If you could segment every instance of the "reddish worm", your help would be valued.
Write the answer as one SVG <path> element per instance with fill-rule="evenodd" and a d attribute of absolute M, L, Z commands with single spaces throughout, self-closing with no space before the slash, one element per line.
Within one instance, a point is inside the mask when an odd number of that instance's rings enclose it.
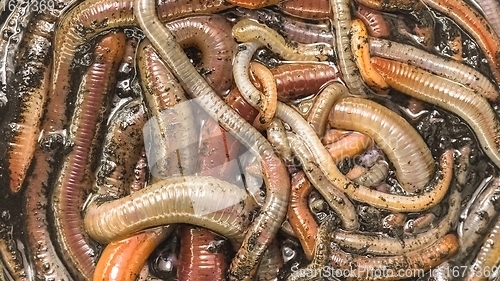
<path fill-rule="evenodd" d="M 135 4 L 138 21 L 142 29 L 176 76 L 187 90 L 210 116 L 217 121 L 250 151 L 255 155 L 259 155 L 262 163 L 264 180 L 266 187 L 266 199 L 260 213 L 248 229 L 241 247 L 238 251 L 230 267 L 229 280 L 242 280 L 251 279 L 266 248 L 272 241 L 285 217 L 290 190 L 289 177 L 282 161 L 273 151 L 272 147 L 264 137 L 224 103 L 196 71 L 183 51 L 175 41 L 173 34 L 166 28 L 158 22 L 154 2 L 147 0 L 136 0 Z"/>
<path fill-rule="evenodd" d="M 82 227 L 81 208 L 85 194 L 90 192 L 90 180 L 92 160 L 97 153 L 96 148 L 100 141 L 98 136 L 105 118 L 108 103 L 111 97 L 108 92 L 112 89 L 118 64 L 122 58 L 126 39 L 124 33 L 110 33 L 98 42 L 94 52 L 94 61 L 85 74 L 79 89 L 75 110 L 69 130 L 73 146 L 71 152 L 65 156 L 54 187 L 51 206 L 54 216 L 54 221 L 57 241 L 61 246 L 61 251 L 64 259 L 68 261 L 68 266 L 71 272 L 79 278 L 91 279 L 94 269 L 94 251 Z"/>

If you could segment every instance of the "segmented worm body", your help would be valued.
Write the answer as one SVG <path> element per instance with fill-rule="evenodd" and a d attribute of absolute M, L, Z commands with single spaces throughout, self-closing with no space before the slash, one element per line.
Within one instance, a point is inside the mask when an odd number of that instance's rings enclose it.
<path fill-rule="evenodd" d="M 488 280 L 493 270 L 497 266 L 500 261 L 500 243 L 498 243 L 500 234 L 500 220 L 497 218 L 493 226 L 490 230 L 485 240 L 472 264 L 469 269 L 466 276 L 465 280 L 470 281 Z"/>
<path fill-rule="evenodd" d="M 333 82 L 323 89 L 312 106 L 308 115 L 307 120 L 319 137 L 323 137 L 327 128 L 328 118 L 329 113 L 335 102 L 338 96 L 347 96 L 348 92 L 347 88 L 342 84 L 337 82 Z M 336 140 L 324 137 L 323 139 L 325 142 L 332 143 L 336 141 Z"/>
<path fill-rule="evenodd" d="M 474 38 L 486 57 L 493 76 L 498 83 L 500 83 L 500 38 L 482 15 L 476 11 L 464 1 L 458 0 L 448 0 L 442 1 L 428 0 L 424 0 L 423 3 L 443 13 L 456 21 L 459 26 L 463 28 Z"/>
<path fill-rule="evenodd" d="M 79 89 L 75 110 L 69 132 L 72 145 L 72 151 L 64 157 L 64 161 L 57 177 L 52 196 L 52 209 L 54 213 L 54 222 L 56 226 L 56 239 L 61 246 L 61 251 L 65 260 L 69 261 L 68 266 L 73 274 L 79 278 L 91 278 L 94 268 L 94 251 L 82 227 L 81 208 L 85 194 L 90 191 L 91 183 L 90 176 L 92 172 L 91 167 L 97 152 L 96 148 L 100 141 L 99 135 L 107 110 L 107 106 L 111 96 L 109 93 L 114 85 L 114 77 L 123 54 L 126 36 L 122 33 L 110 33 L 97 43 L 94 53 L 94 62 L 89 68 L 84 76 Z"/>
<path fill-rule="evenodd" d="M 364 133 L 373 138 L 375 141 L 385 153 L 396 169 L 396 176 L 403 187 L 406 191 L 411 192 L 422 190 L 429 181 L 434 173 L 434 166 L 435 164 L 430 151 L 425 143 L 418 133 L 406 120 L 387 108 L 369 100 L 357 98 L 343 98 L 336 103 L 332 109 L 329 117 L 330 125 L 335 128 L 347 130 L 352 130 Z"/>
<path fill-rule="evenodd" d="M 233 27 L 233 35 L 235 39 L 241 42 L 249 42 L 255 40 L 257 40 L 284 59 L 294 61 L 327 61 L 333 54 L 333 50 L 331 46 L 323 43 L 311 44 L 303 44 L 295 42 L 295 43 L 286 41 L 279 33 L 265 25 L 249 19 L 244 19 L 237 22 Z"/>
<path fill-rule="evenodd" d="M 377 38 L 369 38 L 370 51 L 374 56 L 378 56 L 407 63 L 423 69 L 437 75 L 442 76 L 451 80 L 469 87 L 475 91 L 479 95 L 492 101 L 496 101 L 499 95 L 493 83 L 486 77 L 478 71 L 464 64 L 451 60 L 426 52 L 414 47 L 396 42 Z"/>
<path fill-rule="evenodd" d="M 314 254 L 315 242 L 315 237 L 318 230 L 318 225 L 308 208 L 308 199 L 307 197 L 313 188 L 303 172 L 299 172 L 293 176 L 291 184 L 292 188 L 289 207 L 288 208 L 288 219 L 304 250 L 307 259 L 312 260 Z"/>
<path fill-rule="evenodd" d="M 225 104 L 195 70 L 179 45 L 175 42 L 173 34 L 166 28 L 158 23 L 154 5 L 146 0 L 136 0 L 135 4 L 137 11 L 137 17 L 142 29 L 176 76 L 187 90 L 210 116 L 215 119 L 239 141 L 246 146 L 248 150 L 259 156 L 262 162 L 263 172 L 266 188 L 266 198 L 260 214 L 251 225 L 239 250 L 230 267 L 230 280 L 238 280 L 251 279 L 266 248 L 272 241 L 286 215 L 286 203 L 289 197 L 289 177 L 281 159 L 274 154 L 271 146 L 268 141 Z"/>
<path fill-rule="evenodd" d="M 500 126 L 496 117 L 487 100 L 475 94 L 473 91 L 466 87 L 407 64 L 376 57 L 372 57 L 372 62 L 374 66 L 384 77 L 387 83 L 393 88 L 413 97 L 429 103 L 434 104 L 459 116 L 469 124 L 476 135 L 483 150 L 488 157 L 500 168 Z"/>
<path fill-rule="evenodd" d="M 365 134 L 357 132 L 350 132 L 350 133 L 334 142 L 329 144 L 325 146 L 329 153 L 335 163 L 339 163 L 345 159 L 353 159 L 357 156 L 361 154 L 368 148 L 373 145 L 373 141 L 371 137 Z"/>
<path fill-rule="evenodd" d="M 330 265 L 340 269 L 350 269 L 354 276 L 349 276 L 348 280 L 399 280 L 412 276 L 408 274 L 400 275 L 396 269 L 413 270 L 416 275 L 419 269 L 425 271 L 438 265 L 455 254 L 459 247 L 458 240 L 454 234 L 448 234 L 429 246 L 423 249 L 417 251 L 413 251 L 404 255 L 399 255 L 387 257 L 373 257 L 357 256 L 353 257 L 346 253 L 340 250 L 336 250 L 331 256 Z M 376 272 L 383 272 L 388 274 L 376 274 Z"/>
<path fill-rule="evenodd" d="M 391 33 L 391 27 L 388 21 L 384 18 L 383 14 L 379 11 L 371 9 L 362 5 L 358 5 L 357 13 L 356 14 L 365 24 L 367 28 L 369 35 L 375 37 L 388 37 Z"/>
<path fill-rule="evenodd" d="M 309 1 L 301 0 L 287 0 L 283 1 L 277 5 L 283 13 L 291 15 L 297 17 L 307 19 L 327 19 L 331 18 L 331 11 L 330 4 L 328 0 Z"/>
<path fill-rule="evenodd" d="M 496 1 L 486 0 L 480 0 L 478 1 L 474 2 L 478 4 L 482 11 L 485 17 L 497 35 L 500 36 L 500 18 L 499 20 L 497 16 L 500 11 L 500 3 Z"/>

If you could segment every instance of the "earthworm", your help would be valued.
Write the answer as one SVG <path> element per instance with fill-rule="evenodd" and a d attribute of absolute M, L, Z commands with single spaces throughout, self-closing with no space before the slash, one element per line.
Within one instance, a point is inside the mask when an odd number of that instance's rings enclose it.
<path fill-rule="evenodd" d="M 23 263 L 21 255 L 16 244 L 17 241 L 12 237 L 12 227 L 7 227 L 1 223 L 2 229 L 2 233 L 0 233 L 0 265 L 3 263 L 6 271 L 17 281 L 29 281 L 28 274 L 25 269 L 25 264 Z"/>
<path fill-rule="evenodd" d="M 436 216 L 431 212 L 423 214 L 415 219 L 411 219 L 407 221 L 402 230 L 406 233 L 421 233 L 427 230 L 427 228 L 431 226 L 435 220 Z"/>
<path fill-rule="evenodd" d="M 229 239 L 233 245 L 237 246 L 241 243 L 245 231 L 250 222 L 250 212 L 256 207 L 248 199 L 246 192 L 239 187 L 211 177 L 199 176 L 188 176 L 184 177 L 173 177 L 162 180 L 132 194 L 113 201 L 106 202 L 92 201 L 87 208 L 84 220 L 84 226 L 88 234 L 98 242 L 106 243 L 120 237 L 154 226 L 177 223 L 187 223 L 205 227 L 223 235 Z"/>
<path fill-rule="evenodd" d="M 278 99 L 284 102 L 311 95 L 317 94 L 324 85 L 329 81 L 338 79 L 338 72 L 336 68 L 330 65 L 324 64 L 313 64 L 296 63 L 292 64 L 283 64 L 271 69 L 271 71 L 276 81 L 278 95 Z"/>
<path fill-rule="evenodd" d="M 49 91 L 50 100 L 48 105 L 49 109 L 46 119 L 50 122 L 44 129 L 44 141 L 48 143 L 58 141 L 58 131 L 66 121 L 64 114 L 66 103 L 57 101 L 64 100 L 70 91 L 70 66 L 78 47 L 88 40 L 100 33 L 117 27 L 134 26 L 138 25 L 133 12 L 133 1 L 129 0 L 90 0 L 81 3 L 74 7 L 61 18 L 55 34 L 54 45 L 54 60 Z M 187 15 L 215 12 L 230 8 L 224 0 L 201 0 L 180 2 L 173 0 L 163 0 L 158 2 L 158 15 L 163 21 L 172 20 Z"/>
<path fill-rule="evenodd" d="M 295 164 L 294 163 L 291 148 L 286 135 L 286 129 L 280 119 L 274 118 L 271 122 L 267 128 L 267 138 L 271 144 L 275 149 L 277 153 L 284 161 L 287 166 L 291 166 Z"/>
<path fill-rule="evenodd" d="M 491 275 L 493 275 L 494 271 L 498 272 L 498 264 L 500 261 L 500 243 L 498 243 L 500 234 L 500 219 L 497 217 L 478 253 L 472 264 L 468 269 L 467 275 L 464 280 L 471 281 L 488 280 Z"/>
<path fill-rule="evenodd" d="M 303 172 L 297 172 L 292 178 L 291 184 L 292 188 L 291 192 L 290 201 L 288 208 L 288 219 L 303 248 L 305 255 L 308 260 L 312 260 L 314 254 L 315 242 L 315 236 L 318 230 L 318 225 L 315 220 L 308 207 L 308 195 L 313 189 L 313 187 Z"/>
<path fill-rule="evenodd" d="M 134 5 L 138 21 L 143 31 L 158 51 L 162 59 L 166 61 L 173 73 L 181 82 L 189 94 L 193 96 L 198 103 L 212 118 L 216 120 L 255 156 L 259 155 L 262 162 L 264 180 L 266 188 L 266 197 L 260 213 L 247 230 L 243 243 L 232 262 L 229 272 L 229 280 L 236 280 L 251 279 L 266 248 L 273 239 L 285 218 L 290 189 L 289 176 L 281 159 L 274 153 L 270 144 L 261 134 L 227 106 L 196 71 L 183 51 L 177 43 L 173 44 L 175 38 L 169 30 L 158 22 L 154 2 L 146 0 L 136 0 Z"/>
<path fill-rule="evenodd" d="M 250 9 L 257 9 L 268 6 L 273 5 L 283 0 L 227 0 L 227 2 L 233 5 Z"/>
<path fill-rule="evenodd" d="M 497 16 L 500 12 L 500 5 L 497 1 L 487 0 L 479 0 L 474 2 L 480 7 L 482 11 L 484 16 L 487 20 L 497 35 L 500 36 L 500 20 Z"/>
<path fill-rule="evenodd" d="M 233 26 L 232 32 L 235 39 L 241 42 L 250 42 L 256 40 L 286 60 L 297 61 L 327 61 L 333 54 L 333 49 L 328 45 L 324 43 L 309 44 L 305 44 L 294 42 L 287 42 L 279 33 L 265 25 L 249 19 L 242 19 Z"/>
<path fill-rule="evenodd" d="M 406 254 L 387 257 L 373 257 L 357 256 L 353 257 L 346 253 L 340 250 L 335 251 L 331 256 L 331 261 L 330 266 L 344 270 L 349 270 L 350 275 L 346 280 L 398 280 L 410 277 L 415 276 L 440 264 L 455 254 L 459 247 L 458 240 L 454 234 L 448 234 L 441 238 L 431 245 L 420 250 L 410 252 Z"/>
<path fill-rule="evenodd" d="M 368 32 L 366 27 L 363 22 L 359 19 L 354 19 L 351 23 L 351 49 L 353 56 L 355 62 L 362 78 L 366 84 L 372 88 L 377 94 L 382 95 L 387 95 L 388 93 L 389 87 L 380 74 L 372 68 L 370 61 L 370 52 L 368 42 Z"/>
<path fill-rule="evenodd" d="M 225 93 L 233 84 L 232 68 L 231 66 L 233 57 L 236 51 L 237 45 L 231 35 L 231 27 L 227 21 L 222 17 L 218 15 L 210 15 L 208 16 L 192 16 L 167 23 L 166 25 L 174 34 L 182 48 L 195 47 L 201 52 L 200 63 L 195 66 L 201 74 L 218 93 Z"/>
<path fill-rule="evenodd" d="M 277 92 L 276 83 L 274 77 L 269 69 L 263 65 L 259 63 L 254 62 L 250 62 L 250 70 L 255 78 L 259 81 L 260 85 L 262 85 L 262 91 L 259 114 L 254 122 L 254 127 L 259 128 L 266 129 L 269 124 L 272 120 L 274 116 L 276 110 L 277 96 Z"/>
<path fill-rule="evenodd" d="M 81 208 L 85 194 L 90 191 L 90 180 L 92 162 L 97 152 L 96 146 L 100 142 L 99 133 L 102 129 L 109 101 L 111 97 L 109 93 L 114 85 L 114 77 L 123 54 L 126 38 L 123 33 L 109 33 L 98 42 L 94 51 L 94 62 L 85 73 L 78 91 L 76 104 L 69 130 L 73 149 L 65 156 L 54 186 L 51 205 L 54 216 L 55 231 L 57 240 L 61 247 L 62 255 L 67 262 L 70 270 L 76 277 L 90 279 L 94 269 L 94 251 L 87 238 L 82 227 Z"/>
<path fill-rule="evenodd" d="M 417 0 L 389 0 L 381 2 L 382 1 L 372 0 L 357 0 L 358 3 L 375 10 L 382 11 L 391 12 L 403 10 L 406 11 L 410 11 L 414 9 L 418 2 Z"/>
<path fill-rule="evenodd" d="M 173 230 L 173 226 L 167 226 L 167 231 L 164 226 L 147 230 L 131 237 L 109 243 L 102 253 L 96 266 L 92 280 L 97 281 L 135 281 L 147 259 L 153 251 Z"/>
<path fill-rule="evenodd" d="M 441 201 L 449 187 L 453 173 L 453 154 L 451 150 L 447 150 L 441 157 L 440 162 L 441 171 L 437 173 L 437 180 L 430 183 L 434 188 L 412 196 L 393 195 L 384 193 L 361 186 L 350 181 L 340 172 L 328 153 L 315 134 L 312 128 L 300 117 L 299 113 L 278 101 L 278 106 L 276 116 L 289 124 L 292 129 L 296 132 L 300 132 L 298 136 L 304 143 L 310 151 L 313 156 L 312 162 L 317 164 L 324 174 L 327 180 L 332 183 L 335 187 L 342 191 L 355 200 L 367 203 L 373 206 L 397 212 L 407 212 L 422 211 L 431 208 Z"/>
<path fill-rule="evenodd" d="M 347 196 L 326 180 L 323 172 L 319 169 L 310 152 L 301 140 L 294 133 L 288 132 L 287 135 L 291 148 L 295 155 L 300 161 L 303 167 L 303 170 L 312 184 L 325 199 L 328 204 L 335 212 L 342 222 L 343 228 L 350 230 L 355 230 L 359 228 L 359 224 L 355 207 Z"/>
<path fill-rule="evenodd" d="M 333 106 L 338 96 L 347 96 L 348 92 L 347 88 L 342 84 L 338 82 L 330 83 L 326 88 L 324 88 L 321 92 L 317 98 L 312 106 L 309 114 L 307 120 L 310 125 L 314 130 L 319 137 L 323 137 L 327 128 L 328 116 L 330 110 Z"/>
<path fill-rule="evenodd" d="M 142 147 L 143 139 L 142 129 L 146 121 L 146 115 L 145 110 L 140 100 L 136 99 L 128 103 L 124 106 L 111 118 L 103 144 L 103 149 L 96 173 L 96 177 L 94 189 L 101 195 L 108 198 L 118 198 L 126 195 L 133 179 L 133 172 L 136 162 L 139 158 Z"/>
<path fill-rule="evenodd" d="M 179 281 L 194 280 L 224 280 L 228 267 L 224 250 L 220 244 L 225 240 L 217 240 L 218 236 L 214 233 L 200 228 L 195 228 L 182 225 L 179 231 L 181 245 L 179 253 L 179 265 L 177 271 L 177 277 Z"/>
<path fill-rule="evenodd" d="M 352 132 L 349 131 L 333 129 L 327 129 L 324 135 L 321 139 L 322 143 L 325 145 L 331 144 L 348 135 Z M 331 108 L 330 106 L 330 109 L 327 112 L 329 115 L 329 111 Z M 325 121 L 325 125 L 326 123 L 328 121 Z M 328 119 L 326 116 L 326 120 Z"/>
<path fill-rule="evenodd" d="M 358 5 L 357 9 L 356 14 L 365 24 L 369 35 L 375 37 L 387 37 L 391 35 L 391 30 L 392 28 L 388 21 L 386 20 L 381 12 L 367 7 L 363 5 Z"/>
<path fill-rule="evenodd" d="M 359 75 L 359 70 L 355 64 L 350 44 L 351 42 L 349 33 L 351 29 L 351 13 L 348 0 L 330 0 L 330 5 L 333 12 L 333 25 L 335 32 L 335 42 L 338 59 L 338 65 L 343 78 L 351 94 L 362 97 L 366 96 L 365 90 L 367 89 Z"/>
<path fill-rule="evenodd" d="M 393 228 L 402 227 L 405 222 L 406 218 L 406 214 L 402 213 L 391 213 L 383 218 L 382 223 L 383 228 Z"/>
<path fill-rule="evenodd" d="M 434 172 L 435 163 L 431 153 L 425 142 L 415 129 L 403 118 L 389 109 L 381 105 L 369 100 L 357 98 L 343 98 L 336 103 L 332 109 L 329 116 L 329 121 L 331 126 L 338 129 L 351 130 L 357 131 L 365 134 L 371 137 L 380 147 L 394 166 L 396 172 L 396 176 L 404 189 L 409 192 L 414 192 L 418 190 L 422 190 L 431 178 Z"/>
<path fill-rule="evenodd" d="M 142 147 L 141 151 L 140 156 L 134 167 L 134 173 L 130 186 L 130 192 L 132 193 L 141 189 L 145 187 L 148 174 L 148 170 L 146 154 L 144 147 Z"/>
<path fill-rule="evenodd" d="M 280 270 L 283 265 L 283 260 L 280 247 L 278 243 L 275 239 L 269 246 L 264 254 L 264 256 L 259 266 L 256 279 L 258 281 L 270 281 L 277 280 L 278 275 Z"/>
<path fill-rule="evenodd" d="M 279 3 L 277 5 L 283 13 L 296 17 L 307 19 L 331 19 L 332 13 L 329 1 L 327 0 L 308 1 L 302 0 L 287 0 Z"/>
<path fill-rule="evenodd" d="M 245 120 L 250 123 L 252 123 L 258 113 L 258 111 L 250 105 L 240 93 L 239 91 L 236 87 L 232 89 L 225 99 L 226 104 L 228 105 Z"/>
<path fill-rule="evenodd" d="M 357 132 L 353 132 L 349 134 L 333 143 L 326 145 L 325 146 L 329 153 L 335 163 L 338 163 L 342 161 L 347 158 L 351 159 L 362 153 L 368 148 L 372 146 L 373 142 L 372 138 L 362 133 Z"/>
<path fill-rule="evenodd" d="M 375 187 L 386 179 L 387 176 L 389 171 L 389 167 L 388 163 L 384 160 L 378 160 L 366 173 L 360 176 L 353 180 L 354 181 L 359 184 L 362 185 L 369 187 Z"/>
<path fill-rule="evenodd" d="M 447 79 L 437 76 L 404 63 L 373 57 L 372 62 L 375 68 L 380 72 L 391 87 L 403 93 L 428 103 L 436 105 L 457 115 L 470 125 L 485 153 L 499 168 L 500 166 L 500 135 L 499 133 L 500 127 L 493 111 L 487 100 L 477 95 L 470 89 L 459 84 L 452 82 Z"/>
<path fill-rule="evenodd" d="M 35 150 L 38 136 L 40 132 L 40 125 L 45 103 L 47 98 L 47 87 L 49 82 L 50 72 L 50 61 L 48 56 L 51 44 L 51 39 L 54 29 L 54 22 L 58 19 L 48 15 L 42 15 L 37 17 L 26 30 L 27 33 L 21 41 L 20 57 L 18 62 L 18 66 L 15 71 L 16 75 L 16 82 L 13 90 L 20 99 L 20 108 L 16 108 L 17 112 L 9 112 L 13 119 L 7 127 L 5 128 L 11 132 L 5 134 L 10 136 L 10 141 L 7 142 L 7 157 L 9 162 L 10 182 L 10 188 L 11 192 L 16 193 L 20 191 Z M 10 111 L 14 108 L 11 103 L 8 110 Z M 14 125 L 15 130 L 9 130 Z"/>
<path fill-rule="evenodd" d="M 146 149 L 149 168 L 154 178 L 163 178 L 175 175 L 188 175 L 195 173 L 196 163 L 196 148 L 195 143 L 198 138 L 194 126 L 193 107 L 187 99 L 184 91 L 178 81 L 161 60 L 151 44 L 146 38 L 139 46 L 137 60 L 142 89 L 148 109 L 148 115 L 151 117 L 144 128 Z M 177 164 L 171 166 L 172 162 Z"/>
<path fill-rule="evenodd" d="M 492 73 L 497 83 L 500 83 L 500 63 L 499 59 L 500 55 L 500 38 L 482 15 L 476 11 L 464 1 L 458 0 L 447 0 L 443 1 L 429 0 L 423 0 L 422 2 L 434 9 L 444 14 L 454 20 L 457 24 L 471 35 L 484 54 L 489 64 Z"/>
<path fill-rule="evenodd" d="M 492 224 L 498 216 L 498 209 L 499 205 L 498 201 L 500 193 L 500 178 L 498 177 L 489 183 L 489 184 L 477 199 L 473 203 L 469 214 L 465 219 L 463 223 L 463 230 L 459 234 L 459 239 L 461 247 L 456 258 L 459 260 L 463 260 L 468 256 L 475 252 L 477 244 L 481 242 L 484 237 L 492 227 Z"/>
<path fill-rule="evenodd" d="M 432 73 L 446 78 L 469 87 L 475 91 L 479 95 L 492 101 L 497 101 L 499 95 L 494 85 L 482 74 L 473 68 L 461 63 L 426 52 L 412 46 L 403 44 L 397 42 L 376 38 L 369 38 L 370 51 L 373 55 L 408 63 L 411 65 L 421 68 Z"/>
<path fill-rule="evenodd" d="M 426 247 L 433 243 L 438 239 L 444 236 L 450 231 L 457 221 L 459 216 L 460 210 L 461 193 L 455 188 L 453 188 L 448 199 L 448 204 L 449 208 L 447 213 L 435 227 L 425 232 L 402 238 L 396 237 L 396 238 L 378 235 L 369 235 L 358 233 L 348 232 L 344 230 L 336 230 L 332 236 L 332 241 L 344 247 L 359 249 L 363 249 L 367 254 L 386 255 L 398 255 L 421 249 Z"/>
<path fill-rule="evenodd" d="M 317 43 L 322 42 L 331 44 L 335 39 L 329 22 L 325 20 L 320 20 L 314 21 L 308 20 L 304 20 L 290 16 L 287 16 L 269 9 L 250 10 L 241 8 L 237 8 L 231 11 L 234 14 L 240 19 L 245 18 L 256 20 L 269 26 L 274 26 L 272 27 L 289 40 L 307 44 Z"/>
<path fill-rule="evenodd" d="M 5 106 L 8 102 L 8 86 L 10 78 L 15 73 L 14 59 L 22 43 L 26 43 L 26 40 L 22 39 L 26 30 L 26 27 L 35 13 L 31 9 L 31 5 L 36 4 L 28 1 L 16 1 L 14 9 L 10 8 L 10 3 L 4 2 L 3 7 L 9 7 L 10 13 L 3 23 L 0 32 L 3 36 L 0 40 L 0 107 Z M 26 44 L 23 46 L 31 46 Z"/>

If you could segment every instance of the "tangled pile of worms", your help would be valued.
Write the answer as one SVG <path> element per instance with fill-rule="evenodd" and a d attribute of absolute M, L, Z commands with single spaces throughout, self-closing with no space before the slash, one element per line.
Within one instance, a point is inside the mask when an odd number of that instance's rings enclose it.
<path fill-rule="evenodd" d="M 500 95 L 500 3 L 496 0 L 478 0 L 473 3 L 463 0 L 113 0 L 4 0 L 0 22 L 0 281 L 141 280 L 500 280 Z"/>

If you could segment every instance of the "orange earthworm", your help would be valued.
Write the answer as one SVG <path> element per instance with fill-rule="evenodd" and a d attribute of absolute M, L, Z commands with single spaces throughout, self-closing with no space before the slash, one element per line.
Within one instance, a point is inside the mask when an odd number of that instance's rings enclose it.
<path fill-rule="evenodd" d="M 264 129 L 268 127 L 274 116 L 276 109 L 277 97 L 277 93 L 276 82 L 270 70 L 262 64 L 254 62 L 250 62 L 250 70 L 255 78 L 262 86 L 262 93 L 260 103 L 260 107 L 259 114 L 254 122 L 254 127 Z"/>
<path fill-rule="evenodd" d="M 367 29 L 363 22 L 359 19 L 354 19 L 351 23 L 351 48 L 353 55 L 353 57 L 361 76 L 367 85 L 371 87 L 377 94 L 382 95 L 387 95 L 388 93 L 389 87 L 380 74 L 372 68 L 370 61 L 370 52 L 368 42 L 368 34 Z"/>
<path fill-rule="evenodd" d="M 333 160 L 337 164 L 347 158 L 353 158 L 360 154 L 368 148 L 373 145 L 373 139 L 365 134 L 357 132 L 353 132 L 333 143 L 326 145 L 325 146 L 331 156 Z"/>
<path fill-rule="evenodd" d="M 331 128 L 332 129 L 327 129 L 324 135 L 321 139 L 322 143 L 325 145 L 331 144 L 352 133 L 351 131 L 340 130 Z"/>
<path fill-rule="evenodd" d="M 323 89 L 314 102 L 307 117 L 307 121 L 314 130 L 318 136 L 318 137 L 322 138 L 324 133 L 327 128 L 328 118 L 329 113 L 335 102 L 338 96 L 347 96 L 348 92 L 347 88 L 342 84 L 338 82 L 333 82 Z M 323 142 L 328 140 L 322 139 Z M 332 141 L 333 144 L 333 138 Z"/>
<path fill-rule="evenodd" d="M 302 172 L 297 172 L 292 178 L 291 184 L 292 188 L 291 193 L 287 216 L 291 226 L 300 242 L 304 251 L 305 255 L 308 260 L 312 260 L 314 255 L 315 243 L 315 237 L 318 230 L 318 225 L 308 207 L 308 195 L 313 189 L 313 187 L 306 177 L 306 175 Z"/>
<path fill-rule="evenodd" d="M 257 9 L 268 6 L 273 5 L 283 0 L 227 0 L 228 3 L 241 7 L 252 9 Z"/>

